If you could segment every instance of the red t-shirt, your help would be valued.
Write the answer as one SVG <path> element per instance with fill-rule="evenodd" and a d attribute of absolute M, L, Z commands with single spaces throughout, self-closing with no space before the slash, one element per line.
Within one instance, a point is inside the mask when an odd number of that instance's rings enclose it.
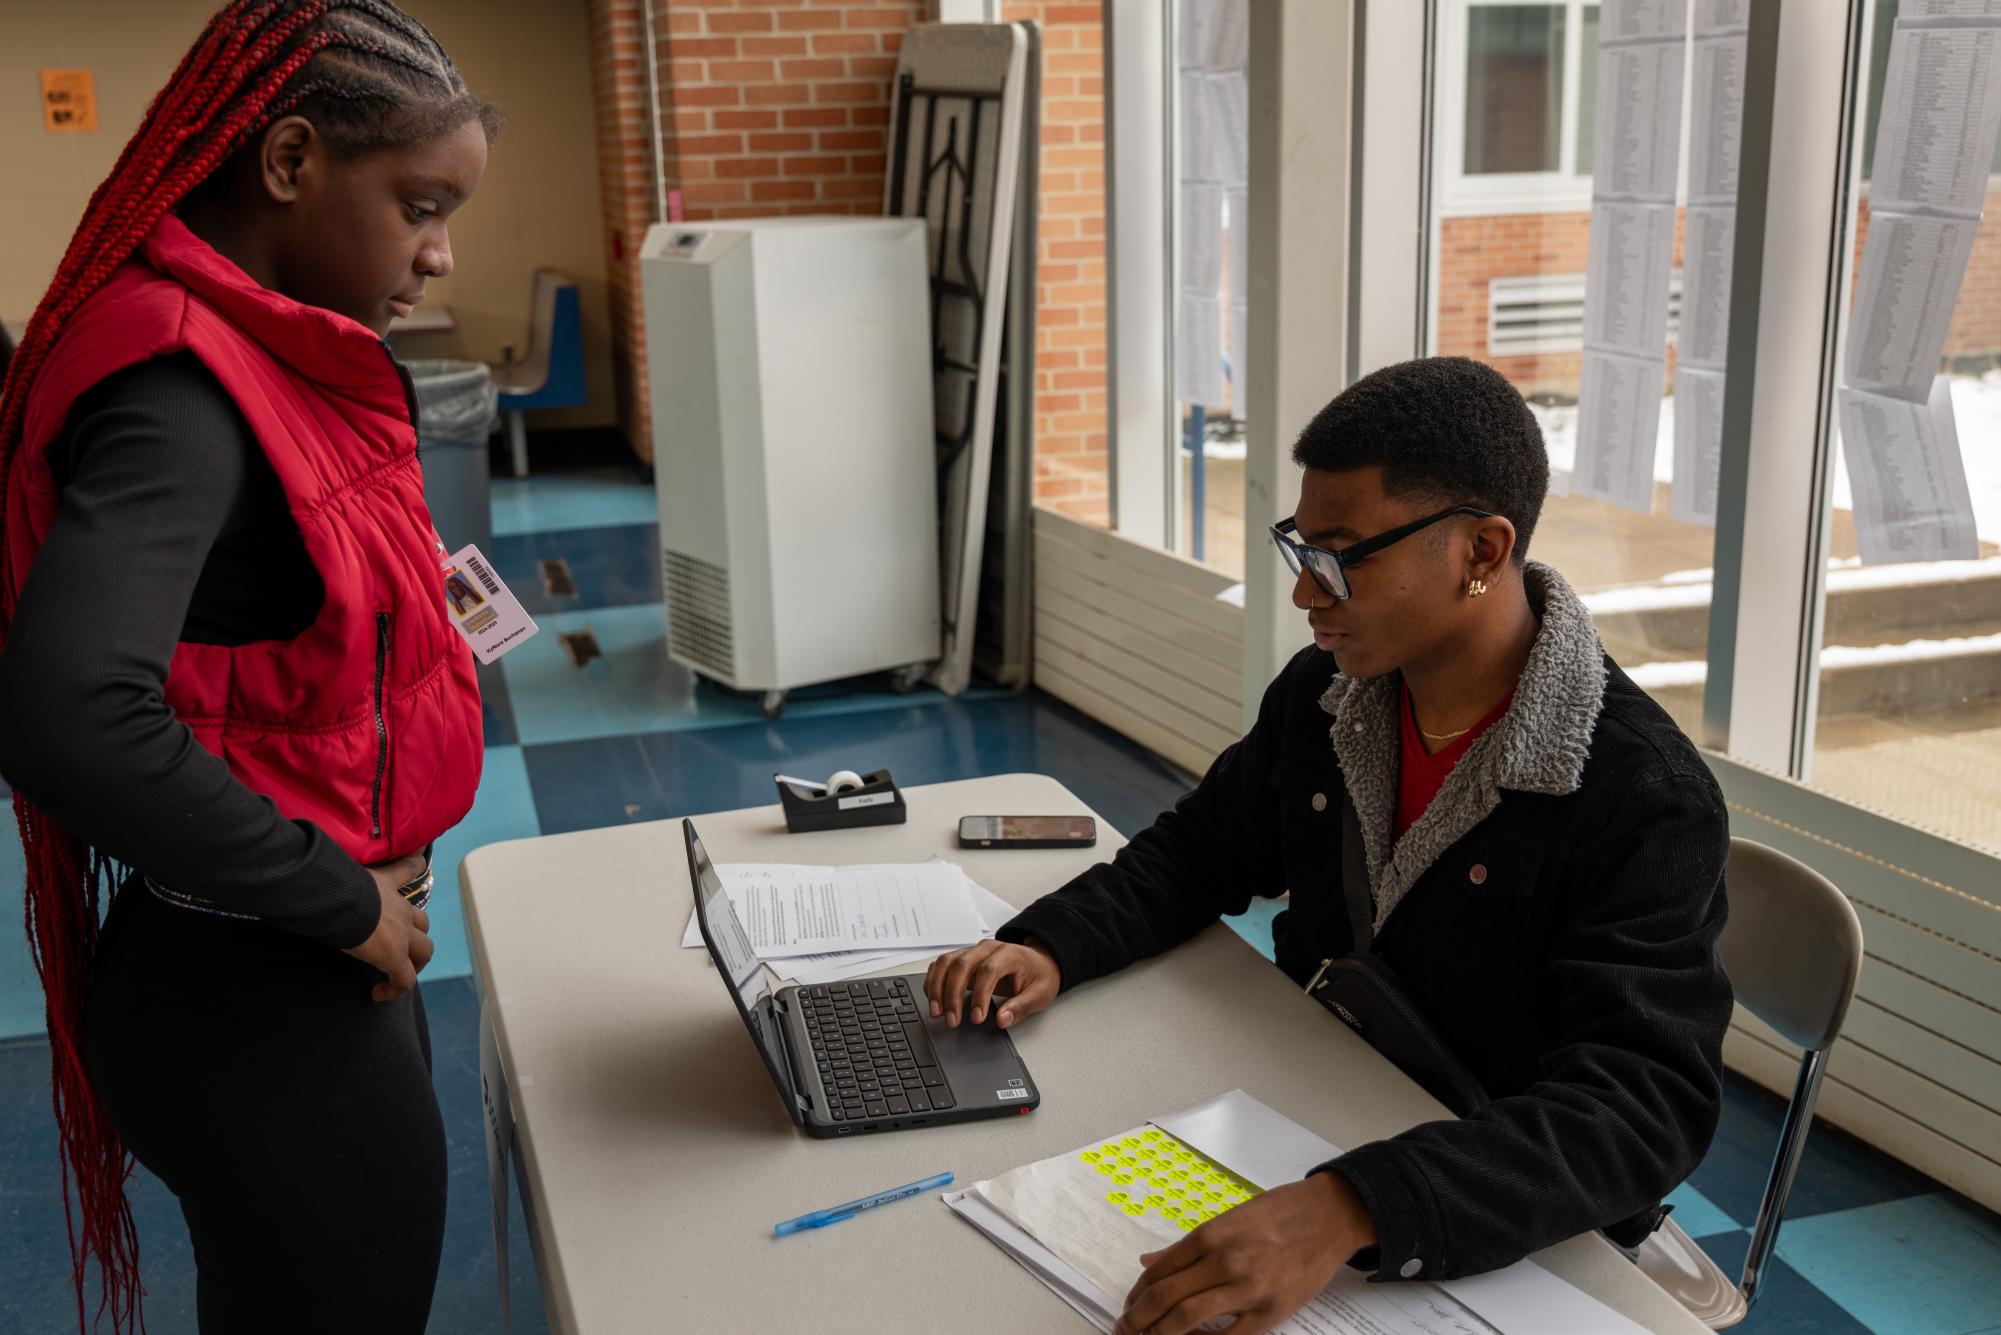
<path fill-rule="evenodd" d="M 1455 765 L 1477 738 L 1505 714 L 1515 696 L 1512 690 L 1485 717 L 1436 753 L 1427 753 L 1414 718 L 1414 711 L 1408 689 L 1400 690 L 1400 774 L 1394 836 L 1398 840 L 1424 813 Z"/>

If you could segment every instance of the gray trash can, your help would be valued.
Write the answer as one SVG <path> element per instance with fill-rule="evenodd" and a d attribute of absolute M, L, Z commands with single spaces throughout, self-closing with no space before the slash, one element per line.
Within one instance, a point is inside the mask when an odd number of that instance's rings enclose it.
<path fill-rule="evenodd" d="M 449 359 L 422 359 L 405 362 L 416 389 L 425 497 L 436 528 L 451 552 L 473 542 L 491 558 L 492 540 L 488 438 L 498 423 L 498 394 L 487 363 Z"/>

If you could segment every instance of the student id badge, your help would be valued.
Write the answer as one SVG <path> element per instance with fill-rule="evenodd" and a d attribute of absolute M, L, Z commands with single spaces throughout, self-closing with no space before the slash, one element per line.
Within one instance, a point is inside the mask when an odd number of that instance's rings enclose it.
<path fill-rule="evenodd" d="M 489 664 L 537 633 L 538 627 L 494 571 L 475 545 L 468 545 L 440 562 L 446 603 L 452 622 L 482 664 Z"/>

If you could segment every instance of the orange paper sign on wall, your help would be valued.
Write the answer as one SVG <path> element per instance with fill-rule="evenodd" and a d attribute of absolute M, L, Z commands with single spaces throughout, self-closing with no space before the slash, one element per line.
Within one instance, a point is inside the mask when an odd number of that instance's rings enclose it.
<path fill-rule="evenodd" d="M 94 131 L 98 128 L 92 74 L 88 69 L 45 69 L 40 70 L 45 126 L 49 131 Z"/>

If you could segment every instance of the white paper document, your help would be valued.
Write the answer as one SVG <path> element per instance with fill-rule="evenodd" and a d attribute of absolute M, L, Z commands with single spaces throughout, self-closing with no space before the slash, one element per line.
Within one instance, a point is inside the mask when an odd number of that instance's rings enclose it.
<path fill-rule="evenodd" d="M 764 961 L 835 952 L 962 946 L 980 940 L 985 930 L 963 871 L 955 863 L 931 862 L 912 864 L 877 864 L 838 867 L 792 864 L 718 864 L 716 870 L 758 957 Z M 700 946 L 699 929 L 692 917 L 682 945 Z"/>
<path fill-rule="evenodd" d="M 1102 1331 L 1110 1331 L 1140 1270 L 1139 1255 L 1171 1244 L 1209 1218 L 1276 1186 L 1299 1179 L 1340 1150 L 1237 1089 L 1195 1107 L 945 1196 L 943 1201 Z M 1345 1267 L 1319 1296 L 1273 1330 L 1278 1335 L 1627 1335 L 1640 1328 L 1530 1261 L 1475 1280 L 1375 1285 Z"/>
<path fill-rule="evenodd" d="M 1687 9 L 1686 0 L 1607 0 L 1601 7 L 1599 34 L 1601 41 L 1655 40 L 1682 37 Z"/>
<path fill-rule="evenodd" d="M 1947 19 L 1986 19 L 2001 20 L 2001 0 L 1904 0 L 1899 15 L 1901 21 L 1930 18 Z"/>
<path fill-rule="evenodd" d="M 1926 207 L 1977 217 L 1984 205 L 1997 131 L 2001 127 L 2001 79 L 1997 79 L 1997 60 L 2001 60 L 2001 27 L 1912 27 L 1899 23 L 1891 35 L 1870 183 L 1872 209 L 1906 210 Z"/>
<path fill-rule="evenodd" d="M 1184 289 L 1211 295 L 1220 289 L 1223 276 L 1225 242 L 1223 221 L 1225 192 L 1219 183 L 1184 183 L 1180 189 L 1179 284 Z"/>
<path fill-rule="evenodd" d="M 1596 118 L 1592 187 L 1595 197 L 1637 200 L 1670 205 L 1675 201 L 1679 159 L 1684 49 L 1678 30 L 1676 40 L 1625 46 L 1607 45 L 1602 26 L 1596 85 Z"/>
<path fill-rule="evenodd" d="M 1214 293 L 1185 289 L 1178 294 L 1176 338 L 1176 396 L 1186 404 L 1219 405 L 1225 400 L 1222 371 L 1222 303 Z"/>
<path fill-rule="evenodd" d="M 1678 364 L 1722 370 L 1726 362 L 1734 239 L 1735 204 L 1723 207 L 1688 207 L 1686 213 L 1678 345 Z"/>
<path fill-rule="evenodd" d="M 1584 353 L 1578 417 L 1576 452 L 1570 476 L 1570 493 L 1647 514 L 1652 510 L 1654 466 L 1665 372 L 1664 360 L 1632 357 L 1588 350 Z"/>
<path fill-rule="evenodd" d="M 1674 454 L 1669 516 L 1678 521 L 1715 526 L 1720 463 L 1725 375 L 1719 370 L 1706 370 L 1682 362 L 1674 373 Z"/>
<path fill-rule="evenodd" d="M 1977 558 L 1979 553 L 1975 518 L 1956 431 L 1948 377 L 1939 376 L 1925 404 L 1845 388 L 1839 395 L 1842 447 L 1854 505 L 1853 513 L 1862 563 L 1867 565 Z"/>
<path fill-rule="evenodd" d="M 1748 30 L 1749 22 L 1750 0 L 1695 0 L 1692 22 L 1692 34 L 1698 38 L 1729 32 L 1743 32 Z"/>
<path fill-rule="evenodd" d="M 1737 194 L 1745 80 L 1747 38 L 1739 35 L 1700 39 L 1692 45 L 1691 127 L 1688 201 L 1691 205 L 1733 203 Z"/>
<path fill-rule="evenodd" d="M 769 964 L 780 977 L 806 986 L 844 980 L 908 964 L 929 962 L 939 951 L 989 938 L 1018 912 L 1014 907 L 968 877 L 965 884 L 982 927 L 976 937 L 939 947 L 849 950 L 776 957 Z M 698 922 L 692 910 L 681 943 L 684 948 L 702 948 Z M 921 865 L 958 866 L 945 859 L 934 857 Z"/>
<path fill-rule="evenodd" d="M 1180 60 L 1184 66 L 1211 69 L 1237 69 L 1244 65 L 1248 52 L 1248 0 L 1180 0 Z"/>
<path fill-rule="evenodd" d="M 1587 264 L 1584 339 L 1586 347 L 1659 358 L 1664 350 L 1676 220 L 1673 206 L 1598 202 L 1592 207 Z"/>
<path fill-rule="evenodd" d="M 1978 219 L 1918 216 L 1872 210 L 1847 339 L 1845 376 L 1848 387 L 1925 402 L 1930 393 L 1979 224 Z"/>

